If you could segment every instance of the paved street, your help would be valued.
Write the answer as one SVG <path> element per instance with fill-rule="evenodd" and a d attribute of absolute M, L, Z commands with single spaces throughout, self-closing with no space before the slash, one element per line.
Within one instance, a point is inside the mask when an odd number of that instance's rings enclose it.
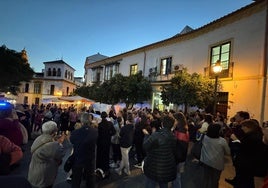
<path fill-rule="evenodd" d="M 143 188 L 144 186 L 144 176 L 141 171 L 142 170 L 134 167 L 133 166 L 134 161 L 132 159 L 131 162 L 131 176 L 124 175 L 120 176 L 115 173 L 114 170 L 111 170 L 111 176 L 108 178 L 103 180 L 99 180 L 98 183 L 98 187 L 101 188 Z M 24 156 L 21 162 L 20 166 L 19 166 L 15 169 L 12 171 L 12 175 L 20 175 L 26 177 L 27 177 L 29 163 L 30 161 L 30 146 L 33 142 L 31 140 L 28 144 L 23 147 L 24 151 Z M 231 186 L 224 181 L 224 178 L 234 177 L 234 171 L 231 162 L 230 158 L 227 158 L 226 161 L 225 169 L 222 174 L 219 188 L 232 188 L 232 186 Z M 58 175 L 55 183 L 54 188 L 71 188 L 70 184 L 66 181 L 67 174 L 63 171 L 63 166 L 61 165 L 59 169 Z M 65 144 L 67 153 L 64 159 L 64 161 L 65 161 L 67 157 L 70 150 L 70 145 L 68 148 L 68 144 Z M 256 188 L 259 188 L 259 186 L 256 186 Z M 84 187 L 86 186 L 82 186 L 80 187 Z"/>

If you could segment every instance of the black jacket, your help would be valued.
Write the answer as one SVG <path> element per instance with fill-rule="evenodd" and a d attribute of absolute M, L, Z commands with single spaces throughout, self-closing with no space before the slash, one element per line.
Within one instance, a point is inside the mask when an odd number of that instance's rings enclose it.
<path fill-rule="evenodd" d="M 236 157 L 234 163 L 235 166 L 239 171 L 241 173 L 252 176 L 261 176 L 259 177 L 265 176 L 268 169 L 267 168 L 267 163 L 268 159 L 267 152 L 267 147 L 262 141 L 262 133 L 250 132 L 245 134 L 245 135 L 241 140 L 240 149 L 239 147 L 239 152 Z"/>
<path fill-rule="evenodd" d="M 124 148 L 128 148 L 128 147 L 132 146 L 133 142 L 134 134 L 134 125 L 132 124 L 127 124 L 123 126 L 120 131 L 120 147 Z"/>
<path fill-rule="evenodd" d="M 98 133 L 97 129 L 85 125 L 80 128 L 73 131 L 70 137 L 70 141 L 73 145 L 74 149 L 74 165 L 81 166 L 91 164 L 92 160 L 96 161 L 95 160 L 95 154 L 96 144 Z"/>
<path fill-rule="evenodd" d="M 144 161 L 144 174 L 151 179 L 156 181 L 159 182 L 168 182 L 174 180 L 176 177 L 177 172 L 176 169 L 176 139 L 172 132 L 166 128 L 163 128 L 151 134 L 150 136 L 146 136 L 144 140 L 143 147 L 147 155 Z"/>

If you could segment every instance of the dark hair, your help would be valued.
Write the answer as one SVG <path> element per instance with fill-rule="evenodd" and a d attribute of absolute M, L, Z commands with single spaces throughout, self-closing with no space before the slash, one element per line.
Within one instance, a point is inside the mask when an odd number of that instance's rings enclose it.
<path fill-rule="evenodd" d="M 101 118 L 104 119 L 108 117 L 107 113 L 104 111 L 102 112 L 101 113 Z"/>
<path fill-rule="evenodd" d="M 244 119 L 250 119 L 250 116 L 248 112 L 244 111 L 238 111 L 237 114 L 240 114 L 238 115 Z"/>
<path fill-rule="evenodd" d="M 247 119 L 241 122 L 241 126 L 243 126 L 248 127 L 251 131 L 252 132 L 262 132 L 262 130 L 259 124 L 259 122 L 255 119 Z"/>
<path fill-rule="evenodd" d="M 131 123 L 133 123 L 134 122 L 133 115 L 132 113 L 127 113 L 127 120 Z"/>
<path fill-rule="evenodd" d="M 167 115 L 165 115 L 164 117 L 163 115 L 162 122 L 163 127 L 170 129 L 173 127 L 175 120 L 169 116 Z"/>
<path fill-rule="evenodd" d="M 204 121 L 208 123 L 209 124 L 211 124 L 213 121 L 213 116 L 210 114 L 205 114 L 204 117 Z"/>
<path fill-rule="evenodd" d="M 173 115 L 176 120 L 178 121 L 178 126 L 177 124 L 176 129 L 183 129 L 188 130 L 188 128 L 187 121 L 185 115 L 181 112 L 177 112 L 179 113 L 174 113 Z"/>
<path fill-rule="evenodd" d="M 219 138 L 220 134 L 221 125 L 217 123 L 213 123 L 215 124 L 210 124 L 208 127 L 206 135 L 211 138 Z"/>

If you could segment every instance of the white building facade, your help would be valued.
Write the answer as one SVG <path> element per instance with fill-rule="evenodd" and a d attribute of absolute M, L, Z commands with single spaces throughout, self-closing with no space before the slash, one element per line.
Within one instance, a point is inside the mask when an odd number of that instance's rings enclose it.
<path fill-rule="evenodd" d="M 268 15 L 267 0 L 260 0 L 238 10 L 197 29 L 184 33 L 179 34 L 173 37 L 136 49 L 91 63 L 85 63 L 85 68 L 87 75 L 86 85 L 90 85 L 98 81 L 102 81 L 107 80 L 116 73 L 120 73 L 126 76 L 142 71 L 143 75 L 151 81 L 153 88 L 152 98 L 151 102 L 153 107 L 157 107 L 161 109 L 167 108 L 162 103 L 160 96 L 160 86 L 168 82 L 180 68 L 186 67 L 190 73 L 196 72 L 215 80 L 215 76 L 211 69 L 219 59 L 223 68 L 222 72 L 219 75 L 219 80 L 222 88 L 218 88 L 218 98 L 217 110 L 224 113 L 229 117 L 234 115 L 237 111 L 244 110 L 249 112 L 252 117 L 261 121 L 268 120 L 267 81 L 268 47 Z"/>
<path fill-rule="evenodd" d="M 76 87 L 74 75 L 75 69 L 73 68 L 62 60 L 58 60 L 56 61 L 44 62 L 45 68 L 42 73 L 35 73 L 33 79 L 29 82 L 23 82 L 20 87 L 20 91 L 18 94 L 17 103 L 26 104 L 37 104 L 39 105 L 45 100 L 51 99 L 72 94 Z"/>

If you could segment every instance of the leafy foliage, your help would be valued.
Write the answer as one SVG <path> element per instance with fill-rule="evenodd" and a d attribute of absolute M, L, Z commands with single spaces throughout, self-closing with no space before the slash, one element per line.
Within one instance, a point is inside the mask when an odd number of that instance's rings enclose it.
<path fill-rule="evenodd" d="M 181 72 L 177 73 L 171 80 L 171 83 L 163 86 L 162 88 L 161 95 L 162 100 L 165 105 L 169 105 L 171 103 L 179 105 L 185 105 L 185 109 L 186 111 L 188 106 L 196 106 L 202 108 L 203 108 L 207 106 L 213 102 L 214 90 L 214 85 L 212 81 L 208 79 L 203 77 L 199 74 L 198 73 L 194 73 L 192 74 L 188 73 L 186 68 L 184 68 Z"/>
<path fill-rule="evenodd" d="M 149 99 L 150 99 L 152 89 L 149 81 L 144 78 L 141 73 L 137 73 L 139 74 L 129 76 L 129 77 L 118 74 L 114 75 L 111 79 L 106 81 L 101 84 L 94 84 L 88 87 L 85 86 L 77 89 L 75 92 L 77 94 L 84 97 L 89 98 L 102 103 L 115 104 L 121 102 L 125 102 L 127 106 L 131 104 L 140 103 Z"/>
<path fill-rule="evenodd" d="M 0 67 L 1 65 L 0 74 L 0 91 L 5 92 L 11 91 L 14 95 L 15 94 L 18 87 L 22 81 L 29 81 L 32 79 L 34 72 L 33 70 L 26 61 L 26 60 L 21 57 L 22 54 L 13 50 L 8 49 L 8 48 L 4 45 L 0 47 Z"/>

